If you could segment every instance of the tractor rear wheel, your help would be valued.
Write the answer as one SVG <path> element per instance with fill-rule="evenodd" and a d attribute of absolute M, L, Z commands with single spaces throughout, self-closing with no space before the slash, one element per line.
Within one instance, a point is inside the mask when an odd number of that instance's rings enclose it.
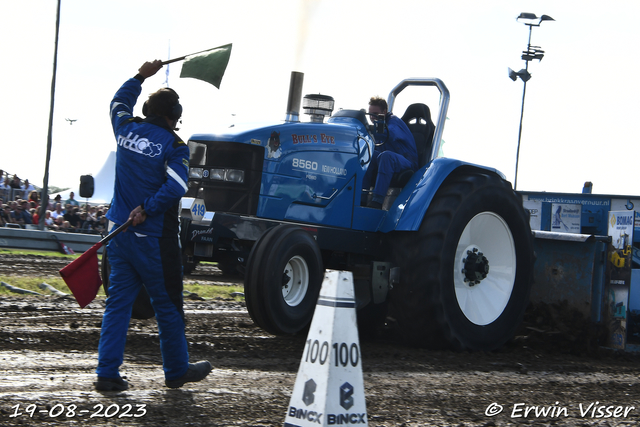
<path fill-rule="evenodd" d="M 494 175 L 478 174 L 465 176 L 455 176 L 445 181 L 432 200 L 418 232 L 402 232 L 397 241 L 395 250 L 398 264 L 402 266 L 401 283 L 392 290 L 390 297 L 394 316 L 398 322 L 405 340 L 411 344 L 435 348 L 452 347 L 456 349 L 483 350 L 496 350 L 513 336 L 520 323 L 529 300 L 534 261 L 533 240 L 527 216 L 518 195 L 512 190 L 509 183 Z"/>
<path fill-rule="evenodd" d="M 266 231 L 252 248 L 248 261 L 244 285 L 248 312 L 256 324 L 266 331 L 275 335 L 286 334 L 294 334 L 306 328 L 311 321 L 322 283 L 324 271 L 321 254 L 317 244 L 310 234 L 299 227 L 288 225 L 280 225 Z"/>

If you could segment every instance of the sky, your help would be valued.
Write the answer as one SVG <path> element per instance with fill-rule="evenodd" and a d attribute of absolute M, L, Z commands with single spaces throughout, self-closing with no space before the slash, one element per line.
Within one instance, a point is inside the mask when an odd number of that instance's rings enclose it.
<path fill-rule="evenodd" d="M 337 108 L 365 109 L 372 94 L 386 98 L 394 85 L 409 77 L 438 77 L 452 94 L 443 135 L 445 156 L 496 168 L 513 184 L 524 82 L 508 79 L 508 67 L 518 71 L 526 66 L 520 55 L 527 46 L 530 28 L 515 19 L 524 11 L 554 18 L 533 29 L 531 43 L 545 50 L 544 59 L 528 63 L 532 79 L 527 83 L 517 178 L 517 190 L 580 193 L 585 181 L 592 181 L 594 194 L 640 195 L 640 187 L 635 180 L 635 160 L 639 159 L 640 61 L 637 50 L 640 40 L 640 1 L 450 0 L 366 0 L 184 0 L 180 2 L 161 0 L 62 0 L 55 84 L 49 186 L 77 187 L 80 175 L 96 174 L 116 146 L 108 116 L 109 102 L 117 90 L 146 60 L 174 58 L 232 42 L 233 52 L 220 89 L 201 81 L 180 77 L 181 61 L 168 66 L 168 84 L 179 93 L 184 112 L 180 136 L 186 140 L 193 134 L 205 133 L 236 123 L 285 119 L 291 71 L 304 72 L 303 94 L 316 93 L 333 96 Z M 42 187 L 45 169 L 54 57 L 57 0 L 6 1 L 0 1 L 0 41 L 3 59 L 0 75 L 4 94 L 0 109 L 5 122 L 5 136 L 0 148 L 0 168 Z M 398 98 L 393 112 L 401 116 L 409 102 L 424 102 L 437 112 L 438 95 L 423 88 L 410 93 L 408 88 Z M 145 82 L 136 114 L 140 115 L 143 98 L 166 83 L 166 67 Z"/>

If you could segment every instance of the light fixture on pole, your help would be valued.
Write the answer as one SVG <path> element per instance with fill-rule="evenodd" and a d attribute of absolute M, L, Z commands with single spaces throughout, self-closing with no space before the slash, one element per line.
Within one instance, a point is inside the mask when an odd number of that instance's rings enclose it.
<path fill-rule="evenodd" d="M 519 158 L 520 145 L 521 139 L 525 97 L 526 93 L 526 87 L 527 81 L 531 79 L 531 75 L 528 71 L 528 65 L 531 60 L 536 59 L 540 62 L 544 56 L 544 51 L 538 46 L 531 46 L 531 36 L 533 27 L 539 27 L 542 22 L 547 21 L 554 21 L 554 19 L 547 15 L 543 15 L 539 17 L 532 13 L 526 13 L 522 12 L 515 20 L 523 20 L 525 25 L 529 26 L 529 34 L 527 50 L 523 51 L 522 58 L 525 62 L 525 68 L 517 72 L 508 67 L 508 76 L 515 82 L 519 76 L 524 83 L 523 90 L 522 103 L 519 130 L 517 150 L 514 186 L 514 190 L 517 189 L 517 181 Z"/>

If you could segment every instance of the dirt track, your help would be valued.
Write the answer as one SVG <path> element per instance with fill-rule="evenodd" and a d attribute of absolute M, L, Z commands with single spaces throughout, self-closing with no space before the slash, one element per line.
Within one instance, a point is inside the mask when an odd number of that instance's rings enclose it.
<path fill-rule="evenodd" d="M 62 297 L 10 297 L 0 297 L 0 426 L 16 425 L 279 426 L 283 424 L 306 337 L 271 337 L 254 326 L 241 302 L 186 300 L 187 332 L 192 360 L 208 359 L 216 366 L 209 379 L 174 391 L 164 387 L 155 321 L 132 320 L 122 372 L 133 387 L 122 393 L 98 393 L 92 389 L 103 302 L 99 300 L 80 310 L 73 299 Z M 394 341 L 392 324 L 377 340 L 361 342 L 367 412 L 370 426 L 497 426 L 514 425 L 601 426 L 638 425 L 640 421 L 640 356 L 598 348 L 596 332 L 582 319 L 576 319 L 558 307 L 537 307 L 529 311 L 517 338 L 497 353 L 458 353 L 407 348 Z M 68 259 L 0 256 L 0 275 L 55 275 Z M 213 281 L 233 281 L 214 268 L 198 270 L 186 280 Z"/>

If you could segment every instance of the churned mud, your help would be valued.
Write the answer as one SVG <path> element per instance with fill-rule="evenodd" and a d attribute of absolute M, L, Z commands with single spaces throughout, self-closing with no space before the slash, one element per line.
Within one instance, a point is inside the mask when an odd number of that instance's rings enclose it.
<path fill-rule="evenodd" d="M 0 296 L 0 425 L 51 426 L 99 425 L 120 426 L 283 426 L 306 337 L 273 337 L 254 326 L 242 302 L 189 299 L 185 301 L 189 347 L 192 360 L 210 359 L 215 369 L 205 381 L 174 390 L 164 387 L 155 320 L 132 320 L 122 373 L 132 386 L 126 392 L 94 392 L 93 380 L 104 299 L 98 299 L 82 310 L 71 297 Z M 396 341 L 392 323 L 374 340 L 361 341 L 364 384 L 369 426 L 502 426 L 515 425 L 556 426 L 631 426 L 640 424 L 640 356 L 603 349 L 598 345 L 598 331 L 560 306 L 531 307 L 516 338 L 497 353 L 463 353 L 407 348 Z M 53 257 L 28 257 L 0 255 L 0 275 L 54 276 L 69 260 Z M 214 267 L 199 267 L 187 280 L 237 283 L 238 278 L 224 276 Z"/>

